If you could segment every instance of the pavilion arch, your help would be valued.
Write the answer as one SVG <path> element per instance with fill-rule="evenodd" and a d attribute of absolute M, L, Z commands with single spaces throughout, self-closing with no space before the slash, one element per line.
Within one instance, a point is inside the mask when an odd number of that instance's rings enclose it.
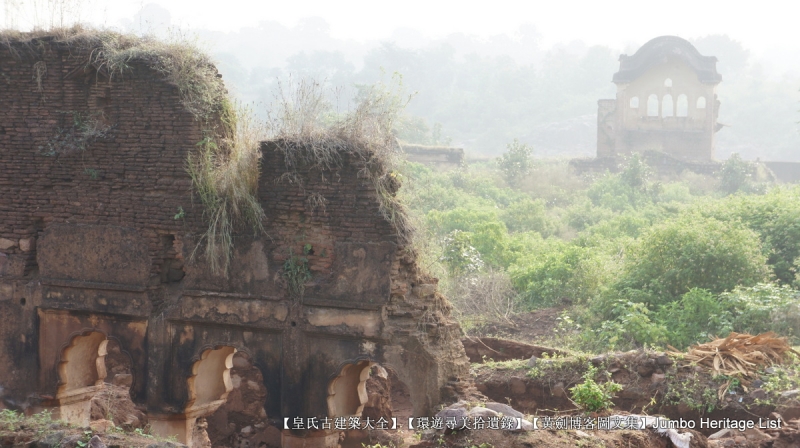
<path fill-rule="evenodd" d="M 673 98 L 671 94 L 667 94 L 663 96 L 662 107 L 662 117 L 670 117 L 674 116 L 674 107 Z"/>
<path fill-rule="evenodd" d="M 677 98 L 676 105 L 676 117 L 688 117 L 688 99 L 686 94 L 679 94 Z"/>
<path fill-rule="evenodd" d="M 61 351 L 60 359 L 57 366 L 59 381 L 56 396 L 59 404 L 60 418 L 70 423 L 80 425 L 88 425 L 90 418 L 90 401 L 93 396 L 104 387 L 104 380 L 107 375 L 105 361 L 108 339 L 104 333 L 95 330 L 89 329 L 71 337 L 70 341 Z"/>
<path fill-rule="evenodd" d="M 647 117 L 659 117 L 659 101 L 657 95 L 652 94 L 648 96 L 647 105 Z"/>

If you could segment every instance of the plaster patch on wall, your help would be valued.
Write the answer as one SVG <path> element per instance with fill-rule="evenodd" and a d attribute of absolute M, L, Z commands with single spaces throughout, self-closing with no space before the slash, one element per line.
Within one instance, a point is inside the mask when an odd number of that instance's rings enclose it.
<path fill-rule="evenodd" d="M 376 312 L 332 309 L 328 308 L 313 308 L 306 310 L 306 318 L 310 324 L 319 327 L 333 327 L 343 325 L 360 330 L 364 336 L 371 337 L 378 336 L 380 331 L 380 314 Z"/>

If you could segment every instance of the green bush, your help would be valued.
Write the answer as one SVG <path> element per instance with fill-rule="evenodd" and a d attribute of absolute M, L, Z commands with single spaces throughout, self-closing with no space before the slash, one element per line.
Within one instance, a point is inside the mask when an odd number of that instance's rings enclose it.
<path fill-rule="evenodd" d="M 741 190 L 747 191 L 750 184 L 754 167 L 752 163 L 742 160 L 738 153 L 734 153 L 723 163 L 719 173 L 719 186 L 720 190 L 728 194 L 732 194 Z"/>
<path fill-rule="evenodd" d="M 515 185 L 525 176 L 529 174 L 533 166 L 531 158 L 533 150 L 528 145 L 521 143 L 516 138 L 513 142 L 507 145 L 507 152 L 502 155 L 498 160 L 498 166 L 505 176 L 509 184 Z"/>
<path fill-rule="evenodd" d="M 599 313 L 595 315 L 591 325 L 586 327 L 582 335 L 582 344 L 586 349 L 596 351 L 606 351 L 612 349 L 618 349 L 622 350 L 647 345 L 653 346 L 662 345 L 667 341 L 667 327 L 664 323 L 651 319 L 651 311 L 645 304 L 641 303 L 622 300 L 616 300 L 606 311 L 604 316 Z"/>
<path fill-rule="evenodd" d="M 797 288 L 798 260 L 800 256 L 800 187 L 789 188 L 774 188 L 765 195 L 736 195 L 717 202 L 703 202 L 698 208 L 700 212 L 723 221 L 733 221 L 738 220 L 758 234 L 763 246 L 763 250 L 767 257 L 767 262 L 771 267 L 777 279 L 783 284 L 794 284 Z"/>
<path fill-rule="evenodd" d="M 535 200 L 528 198 L 510 204 L 501 214 L 501 216 L 509 231 L 514 232 L 535 231 L 540 233 L 543 237 L 547 237 L 553 234 L 556 230 L 556 224 L 547 215 L 547 211 L 544 201 L 540 199 Z"/>
<path fill-rule="evenodd" d="M 751 287 L 737 287 L 733 291 L 722 293 L 718 299 L 726 306 L 731 316 L 731 324 L 733 331 L 755 334 L 771 331 L 775 332 L 782 336 L 791 337 L 795 343 L 800 342 L 800 292 L 785 285 L 780 286 L 775 284 L 758 284 Z"/>
<path fill-rule="evenodd" d="M 508 269 L 514 286 L 520 292 L 520 296 L 527 308 L 534 308 L 558 304 L 563 299 L 572 297 L 575 292 L 571 287 L 570 281 L 583 252 L 582 248 L 557 240 L 548 240 L 546 245 L 542 247 L 540 252 L 536 253 L 517 261 L 517 263 Z"/>
<path fill-rule="evenodd" d="M 454 277 L 477 272 L 483 269 L 484 263 L 478 250 L 474 247 L 471 233 L 459 230 L 455 230 L 443 239 L 443 249 L 442 261 L 448 269 L 449 273 Z"/>
<path fill-rule="evenodd" d="M 692 288 L 701 288 L 717 293 L 732 289 L 738 285 L 749 286 L 768 278 L 768 271 L 757 235 L 737 222 L 724 222 L 694 214 L 690 214 L 654 227 L 645 234 L 626 256 L 624 272 L 614 288 L 622 295 L 636 301 L 644 301 L 654 305 L 666 303 L 677 300 Z"/>
<path fill-rule="evenodd" d="M 680 300 L 666 304 L 655 313 L 654 320 L 667 324 L 667 341 L 672 345 L 682 349 L 694 344 L 704 342 L 715 337 L 727 335 L 733 329 L 733 316 L 727 305 L 716 295 L 706 290 L 695 288 L 683 295 Z"/>
<path fill-rule="evenodd" d="M 614 394 L 622 390 L 622 386 L 612 381 L 608 381 L 599 385 L 594 379 L 597 374 L 597 368 L 591 365 L 588 370 L 583 376 L 584 382 L 576 385 L 570 389 L 572 400 L 578 405 L 590 412 L 608 409 L 614 405 L 611 400 Z"/>

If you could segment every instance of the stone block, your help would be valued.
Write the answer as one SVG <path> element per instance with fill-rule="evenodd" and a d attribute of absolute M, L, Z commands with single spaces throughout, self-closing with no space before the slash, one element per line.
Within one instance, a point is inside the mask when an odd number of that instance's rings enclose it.
<path fill-rule="evenodd" d="M 17 242 L 13 240 L 5 238 L 0 238 L 0 250 L 7 250 L 17 246 Z"/>

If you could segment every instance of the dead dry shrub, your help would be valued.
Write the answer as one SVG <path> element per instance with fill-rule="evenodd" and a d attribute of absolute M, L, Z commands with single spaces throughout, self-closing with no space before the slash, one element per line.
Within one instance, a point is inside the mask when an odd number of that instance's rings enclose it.
<path fill-rule="evenodd" d="M 447 295 L 450 299 L 457 319 L 468 327 L 479 326 L 499 322 L 506 324 L 515 325 L 511 319 L 516 312 L 516 294 L 508 274 L 502 271 L 491 270 L 459 278 L 452 282 Z"/>
<path fill-rule="evenodd" d="M 283 153 L 286 171 L 280 180 L 296 183 L 304 189 L 303 181 L 297 174 L 299 167 L 316 168 L 325 173 L 341 165 L 342 155 L 347 153 L 359 156 L 364 163 L 359 175 L 371 181 L 376 191 L 380 210 L 384 217 L 393 224 L 401 241 L 409 243 L 413 228 L 404 205 L 396 194 L 400 184 L 399 174 L 395 169 L 402 154 L 394 134 L 395 122 L 410 98 L 404 97 L 398 78 L 392 78 L 397 82 L 395 86 L 388 86 L 382 83 L 362 88 L 353 109 L 345 113 L 336 113 L 321 83 L 307 79 L 281 86 L 275 107 L 271 112 L 268 122 L 269 136 Z M 324 203 L 324 198 L 315 197 L 311 201 L 317 204 Z"/>

